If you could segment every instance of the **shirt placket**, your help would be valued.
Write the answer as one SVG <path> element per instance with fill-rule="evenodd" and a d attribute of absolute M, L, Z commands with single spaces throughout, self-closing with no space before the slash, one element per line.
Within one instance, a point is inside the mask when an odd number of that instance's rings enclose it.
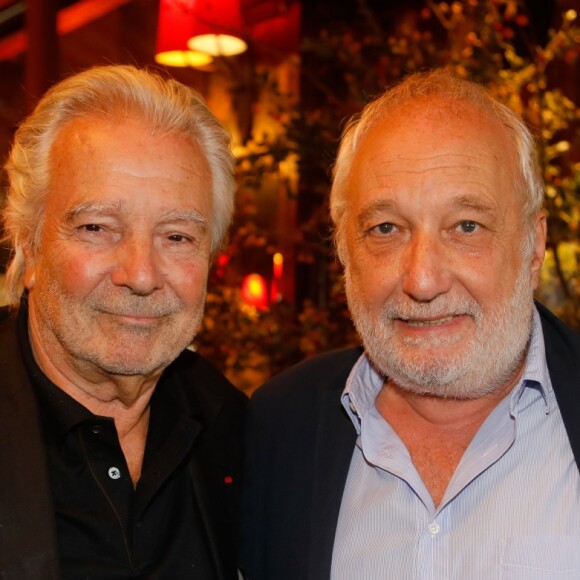
<path fill-rule="evenodd" d="M 87 466 L 95 483 L 110 511 L 122 535 L 129 566 L 133 568 L 132 555 L 132 536 L 131 532 L 132 510 L 134 494 L 134 487 L 118 438 L 113 419 L 97 417 L 82 424 L 78 432 L 80 444 L 84 454 Z"/>
<path fill-rule="evenodd" d="M 451 523 L 450 509 L 446 509 L 441 511 L 437 511 L 434 517 L 427 512 L 418 534 L 417 562 L 418 580 L 440 580 L 449 577 L 449 570 L 447 569 L 448 555 L 448 540 Z"/>

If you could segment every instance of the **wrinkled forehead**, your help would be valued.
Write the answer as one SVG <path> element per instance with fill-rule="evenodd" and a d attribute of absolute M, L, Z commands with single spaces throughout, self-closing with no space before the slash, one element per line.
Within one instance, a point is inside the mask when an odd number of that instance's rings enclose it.
<path fill-rule="evenodd" d="M 373 124 L 362 138 L 354 155 L 351 177 L 351 181 L 379 170 L 398 172 L 427 171 L 432 168 L 443 167 L 447 164 L 469 174 L 473 168 L 481 168 L 504 181 L 504 186 L 520 189 L 522 179 L 517 148 L 513 137 L 492 112 L 461 100 L 440 97 L 432 98 L 422 97 L 406 103 L 393 109 L 387 116 Z"/>
<path fill-rule="evenodd" d="M 394 134 L 405 142 L 413 142 L 420 146 L 423 142 L 428 147 L 444 148 L 448 144 L 460 138 L 467 145 L 486 147 L 491 151 L 511 150 L 515 154 L 516 145 L 507 129 L 500 121 L 493 111 L 465 100 L 441 96 L 430 96 L 416 98 L 393 108 L 383 118 L 379 118 L 368 128 L 360 143 L 361 148 L 368 139 L 378 134 L 388 136 Z"/>

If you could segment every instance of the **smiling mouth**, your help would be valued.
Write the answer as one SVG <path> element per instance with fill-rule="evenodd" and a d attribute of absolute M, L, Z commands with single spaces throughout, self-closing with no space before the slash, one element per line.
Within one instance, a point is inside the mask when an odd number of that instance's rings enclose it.
<path fill-rule="evenodd" d="M 126 319 L 141 320 L 156 320 L 168 316 L 174 313 L 166 310 L 156 312 L 138 311 L 131 312 L 129 311 L 119 311 L 111 309 L 99 308 L 95 308 L 96 311 L 102 314 L 114 317 Z"/>
<path fill-rule="evenodd" d="M 442 318 L 417 320 L 418 319 L 400 319 L 401 321 L 410 326 L 415 327 L 419 327 L 438 326 L 446 323 L 451 321 L 459 315 L 450 315 Z"/>

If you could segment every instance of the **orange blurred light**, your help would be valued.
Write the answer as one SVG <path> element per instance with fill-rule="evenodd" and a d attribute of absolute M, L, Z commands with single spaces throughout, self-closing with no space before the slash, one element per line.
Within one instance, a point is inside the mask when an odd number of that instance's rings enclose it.
<path fill-rule="evenodd" d="M 241 291 L 242 297 L 247 303 L 260 309 L 265 309 L 268 305 L 268 293 L 266 280 L 259 274 L 254 273 L 246 276 L 243 281 Z"/>
<path fill-rule="evenodd" d="M 282 253 L 275 253 L 273 256 L 273 272 L 274 278 L 279 279 L 282 277 L 283 269 L 283 263 L 284 261 Z"/>

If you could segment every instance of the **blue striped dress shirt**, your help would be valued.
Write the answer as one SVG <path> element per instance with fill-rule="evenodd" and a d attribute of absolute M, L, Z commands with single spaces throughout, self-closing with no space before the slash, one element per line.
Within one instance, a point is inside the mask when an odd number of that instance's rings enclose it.
<path fill-rule="evenodd" d="M 539 315 L 534 312 L 531 342 L 521 380 L 487 418 L 468 447 L 451 480 L 440 505 L 436 507 L 416 470 L 402 441 L 375 408 L 375 399 L 384 382 L 363 355 L 352 370 L 342 396 L 342 402 L 358 434 L 341 506 L 333 553 L 331 580 L 419 579 L 434 580 L 508 579 L 513 580 L 580 580 L 580 478 L 555 398 L 546 364 L 544 344 Z"/>

